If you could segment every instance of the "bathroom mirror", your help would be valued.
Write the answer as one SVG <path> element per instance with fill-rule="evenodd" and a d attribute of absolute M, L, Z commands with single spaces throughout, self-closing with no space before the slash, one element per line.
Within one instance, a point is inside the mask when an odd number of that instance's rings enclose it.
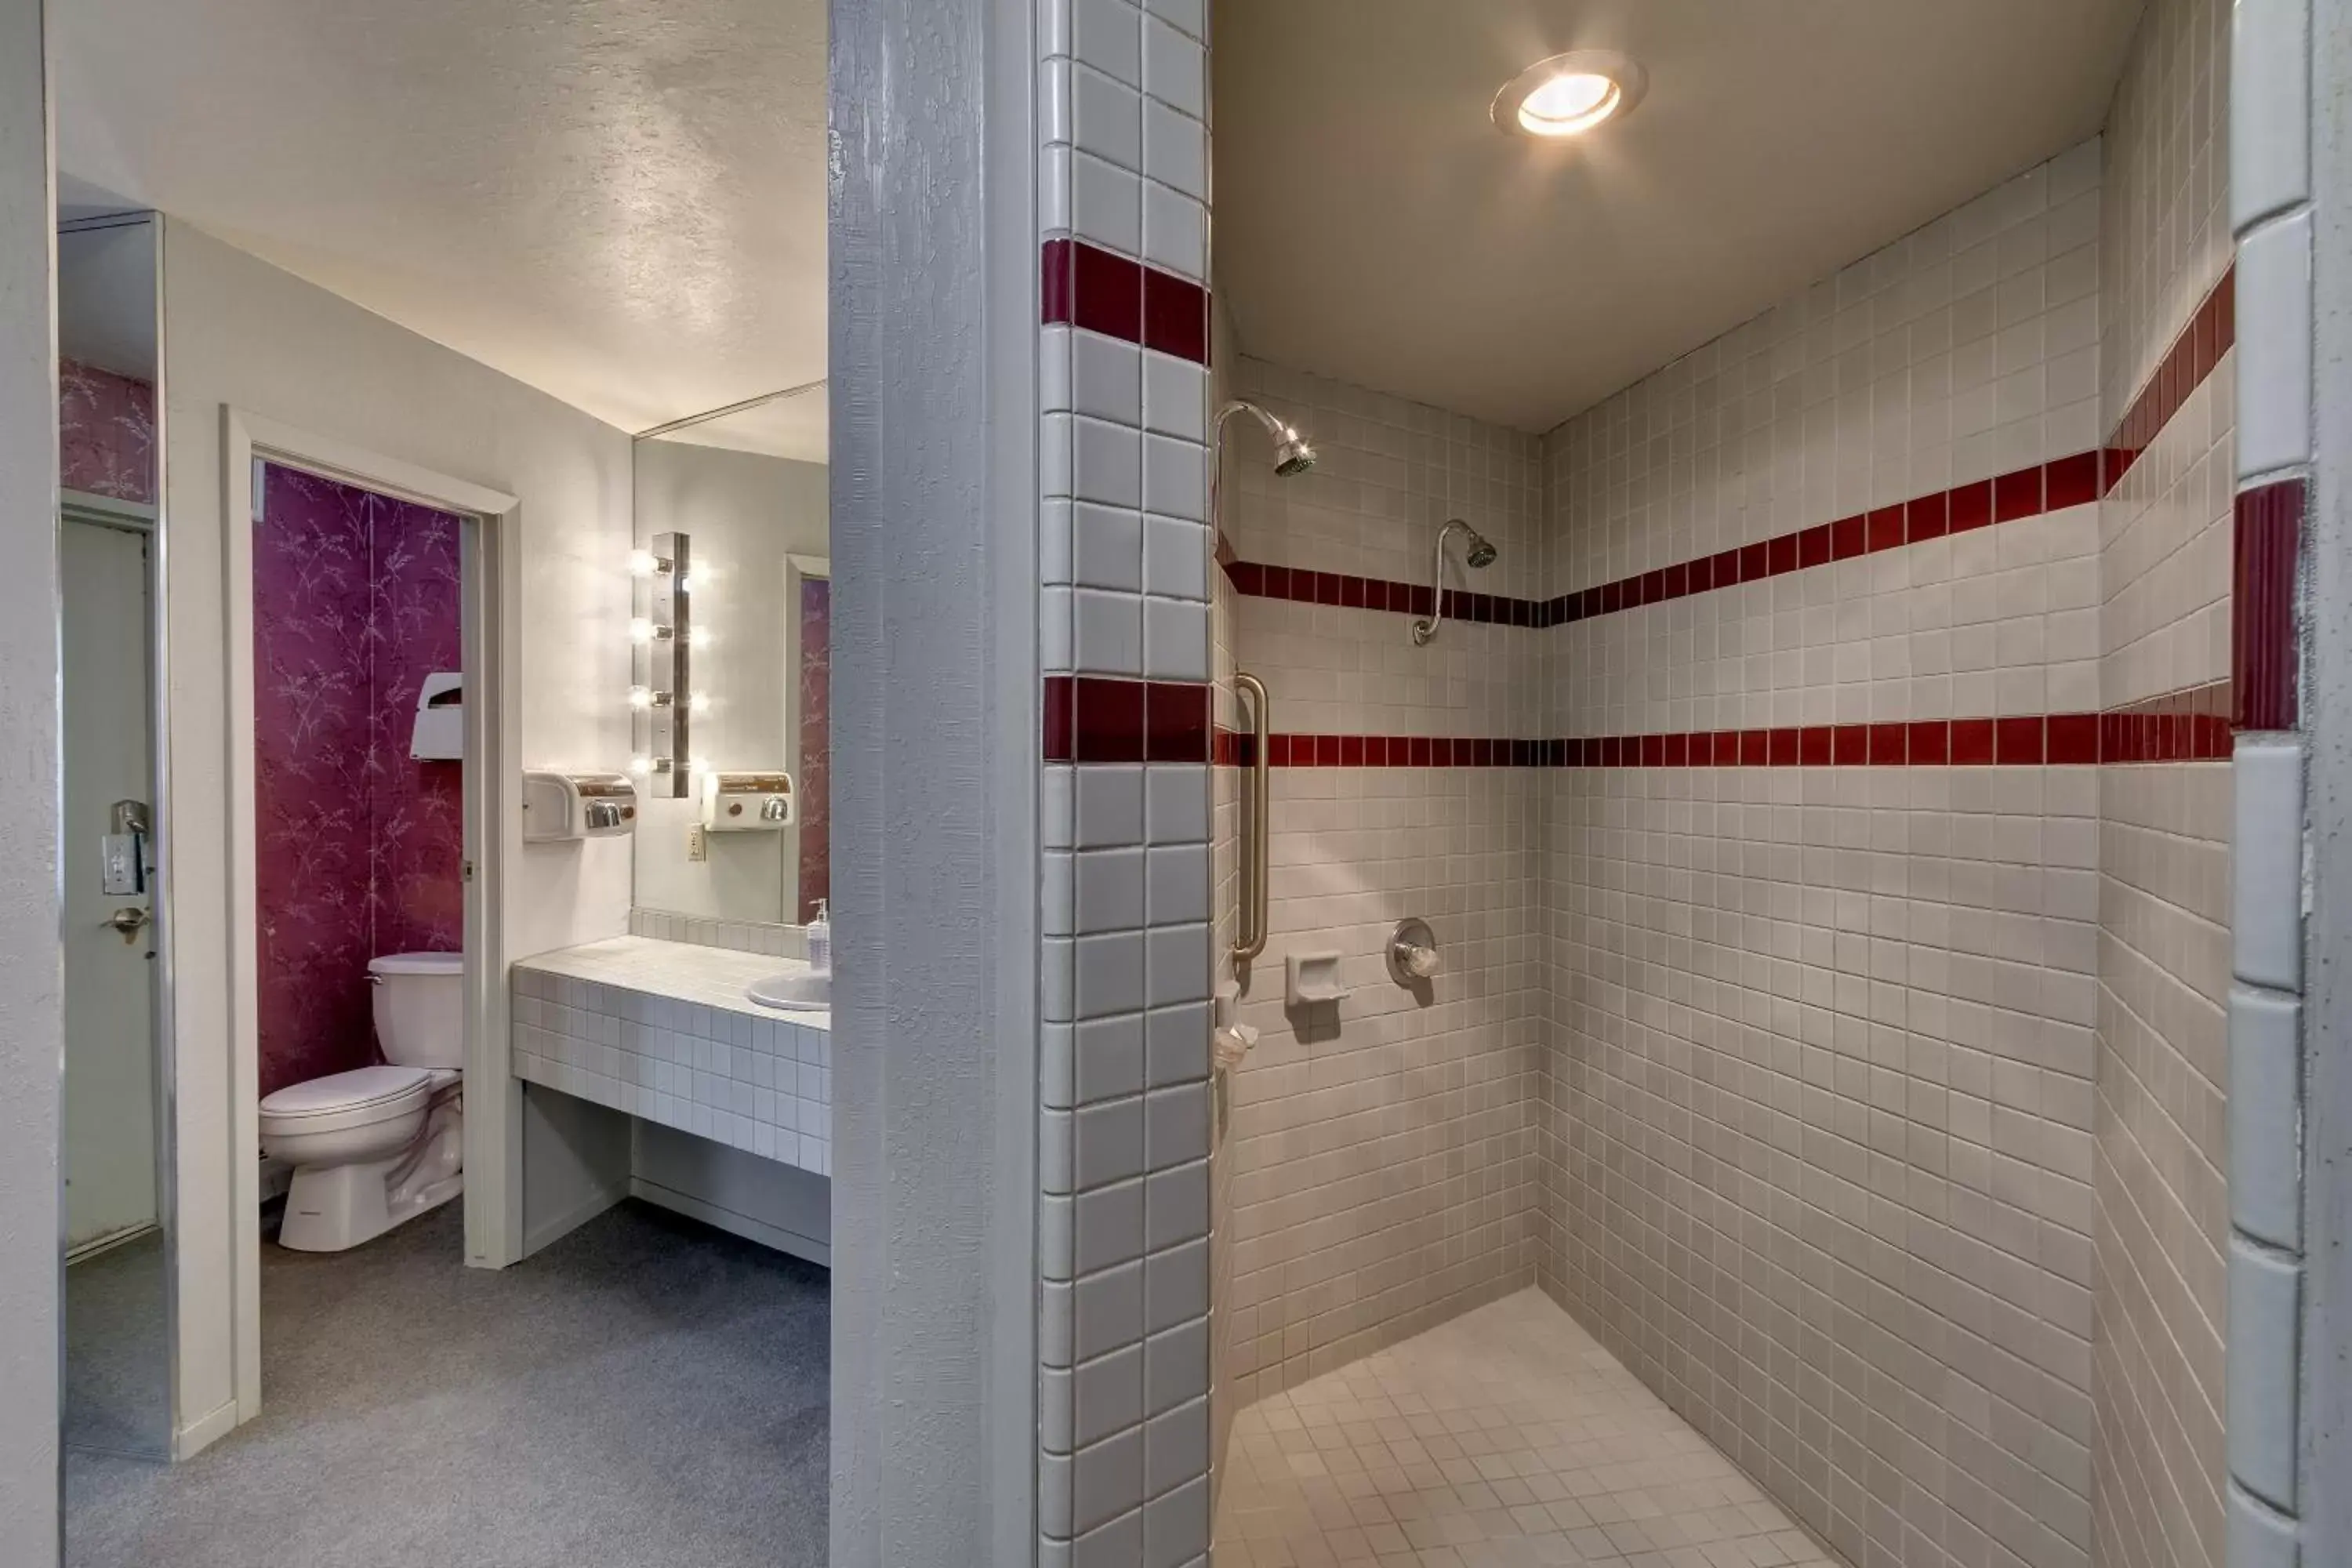
<path fill-rule="evenodd" d="M 58 307 L 64 828 L 64 1441 L 78 1455 L 167 1458 L 173 1437 L 170 1170 L 164 1063 L 158 1048 L 167 964 L 156 923 L 160 799 L 154 726 L 159 487 L 155 391 L 158 374 L 157 226 L 149 214 L 74 216 L 68 203 L 58 239 Z"/>
<path fill-rule="evenodd" d="M 828 893 L 826 783 L 830 610 L 826 395 L 821 382 L 751 400 L 646 433 L 635 444 L 635 558 L 614 566 L 644 576 L 647 616 L 666 626 L 680 602 L 690 605 L 691 642 L 682 661 L 640 661 L 642 670 L 685 668 L 684 690 L 667 690 L 662 677 L 642 674 L 627 698 L 636 708 L 641 815 L 635 837 L 635 903 L 639 911 L 727 922 L 804 924 Z"/>

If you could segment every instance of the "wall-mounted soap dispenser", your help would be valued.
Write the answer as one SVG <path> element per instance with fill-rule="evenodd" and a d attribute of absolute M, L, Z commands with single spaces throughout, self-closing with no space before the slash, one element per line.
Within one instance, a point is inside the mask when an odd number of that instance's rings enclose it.
<path fill-rule="evenodd" d="M 523 838 L 529 843 L 626 835 L 633 831 L 636 816 L 636 792 L 626 773 L 530 771 L 523 777 Z"/>

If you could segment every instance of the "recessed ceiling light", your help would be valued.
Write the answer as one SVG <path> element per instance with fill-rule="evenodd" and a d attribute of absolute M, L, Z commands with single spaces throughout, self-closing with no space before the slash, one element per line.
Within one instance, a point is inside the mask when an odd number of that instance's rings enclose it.
<path fill-rule="evenodd" d="M 1495 99 L 1491 111 L 1496 126 L 1507 133 L 1553 140 L 1576 137 L 1632 110 L 1646 89 L 1646 72 L 1631 57 L 1612 51 L 1580 50 L 1553 56 L 1531 66 L 1512 79 Z"/>

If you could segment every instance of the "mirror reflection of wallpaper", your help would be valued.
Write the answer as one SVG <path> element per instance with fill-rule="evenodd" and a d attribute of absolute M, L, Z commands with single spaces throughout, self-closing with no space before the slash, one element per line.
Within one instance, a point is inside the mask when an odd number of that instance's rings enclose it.
<path fill-rule="evenodd" d="M 63 358 L 58 364 L 61 484 L 63 488 L 117 500 L 146 503 L 154 502 L 154 391 L 149 382 Z"/>
<path fill-rule="evenodd" d="M 692 752 L 721 771 L 793 769 L 799 787 L 806 783 L 786 725 L 795 683 L 787 651 L 798 609 L 790 600 L 789 557 L 821 558 L 828 554 L 828 473 L 824 465 L 664 438 L 636 443 L 636 536 L 642 545 L 666 531 L 689 534 L 694 620 L 711 638 L 694 657 L 694 689 L 710 699 L 710 710 L 694 717 Z M 699 819 L 698 800 L 645 800 L 634 845 L 636 907 L 718 919 L 796 922 L 802 916 L 803 834 L 789 831 L 711 834 L 704 862 L 688 858 L 689 830 Z"/>
<path fill-rule="evenodd" d="M 814 917 L 818 900 L 829 897 L 829 789 L 830 579 L 811 576 L 802 578 L 800 608 L 799 773 L 795 779 L 800 816 L 799 842 L 799 908 L 794 919 L 803 924 Z"/>

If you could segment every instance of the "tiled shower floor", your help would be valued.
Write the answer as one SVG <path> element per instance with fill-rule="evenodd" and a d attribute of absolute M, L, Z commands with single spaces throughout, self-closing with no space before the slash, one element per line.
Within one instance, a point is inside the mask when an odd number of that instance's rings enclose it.
<path fill-rule="evenodd" d="M 1635 1568 L 1835 1568 L 1837 1564 L 1700 1435 L 1656 1398 L 1549 1299 L 1532 1288 L 1244 1409 L 1234 1419 L 1216 1523 L 1214 1568 L 1319 1568 L 1374 1563 L 1383 1568 L 1545 1568 L 1588 1563 Z"/>

